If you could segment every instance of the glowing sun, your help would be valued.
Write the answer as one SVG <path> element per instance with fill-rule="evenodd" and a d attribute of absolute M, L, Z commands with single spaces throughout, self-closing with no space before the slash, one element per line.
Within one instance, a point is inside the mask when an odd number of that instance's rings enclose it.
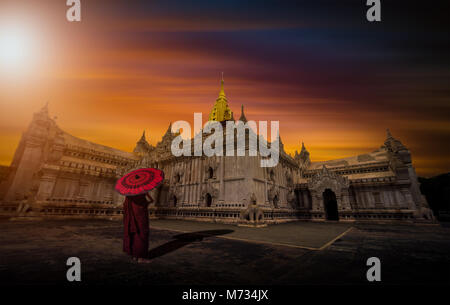
<path fill-rule="evenodd" d="M 31 35 L 22 29 L 18 28 L 2 28 L 0 31 L 0 63 L 2 67 L 7 68 L 7 67 L 14 68 L 25 67 L 30 56 L 32 52 L 31 48 L 32 46 L 32 39 Z"/>

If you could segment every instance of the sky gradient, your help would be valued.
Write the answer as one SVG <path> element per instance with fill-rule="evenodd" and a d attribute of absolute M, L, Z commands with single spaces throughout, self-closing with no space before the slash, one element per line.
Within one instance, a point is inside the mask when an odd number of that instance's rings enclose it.
<path fill-rule="evenodd" d="M 0 36 L 16 26 L 25 28 L 31 40 L 25 67 L 0 66 L 0 164 L 9 165 L 17 145 L 33 114 L 48 101 L 50 112 L 62 129 L 78 137 L 131 152 L 144 129 L 153 145 L 160 140 L 170 121 L 185 120 L 193 123 L 193 112 L 202 112 L 205 121 L 218 95 L 220 74 L 224 71 L 225 89 L 230 107 L 238 119 L 242 103 L 248 120 L 279 120 L 281 137 L 287 151 L 291 153 L 300 149 L 302 140 L 310 152 L 312 161 L 330 160 L 373 151 L 384 143 L 386 127 L 411 150 L 414 164 L 419 175 L 428 176 L 450 171 L 450 74 L 449 3 L 435 1 L 432 5 L 411 1 L 382 1 L 382 22 L 369 24 L 365 18 L 367 7 L 363 1 L 137 1 L 82 0 L 82 22 L 67 23 L 65 0 L 15 1 L 0 0 Z"/>

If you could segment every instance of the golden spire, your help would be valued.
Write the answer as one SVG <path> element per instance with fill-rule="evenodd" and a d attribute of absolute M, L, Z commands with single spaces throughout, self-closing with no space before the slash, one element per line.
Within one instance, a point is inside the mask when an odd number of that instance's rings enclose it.
<path fill-rule="evenodd" d="M 219 97 L 217 98 L 213 108 L 210 113 L 209 117 L 209 121 L 220 121 L 218 122 L 224 121 L 231 120 L 233 116 L 232 112 L 228 105 L 227 99 L 225 95 L 224 88 L 224 84 L 223 73 L 222 71 L 221 86 L 219 94 Z"/>
<path fill-rule="evenodd" d="M 223 73 L 222 71 L 221 86 L 219 94 L 219 98 L 222 97 L 226 99 L 225 93 L 224 90 L 224 84 Z"/>

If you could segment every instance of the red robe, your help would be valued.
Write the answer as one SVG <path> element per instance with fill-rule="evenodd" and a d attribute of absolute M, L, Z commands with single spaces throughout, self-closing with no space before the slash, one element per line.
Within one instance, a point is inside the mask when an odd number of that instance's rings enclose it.
<path fill-rule="evenodd" d="M 146 258 L 148 254 L 149 234 L 149 226 L 148 205 L 149 203 L 146 198 L 146 193 L 141 195 L 133 196 L 127 196 L 123 204 L 124 239 L 123 244 L 123 251 L 134 257 L 141 258 Z"/>

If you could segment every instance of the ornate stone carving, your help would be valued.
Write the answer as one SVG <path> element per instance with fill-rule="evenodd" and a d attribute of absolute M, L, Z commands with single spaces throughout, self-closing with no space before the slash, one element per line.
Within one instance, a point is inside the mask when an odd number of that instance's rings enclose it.
<path fill-rule="evenodd" d="M 209 180 L 207 179 L 217 179 L 217 172 L 219 167 L 219 163 L 217 159 L 216 161 L 216 158 L 207 158 L 206 160 L 205 158 L 204 171 L 204 180 L 207 181 Z"/>
<path fill-rule="evenodd" d="M 292 208 L 297 208 L 297 199 L 294 191 L 292 188 L 291 192 L 290 190 L 287 196 L 287 200 L 289 204 L 290 204 Z"/>
<path fill-rule="evenodd" d="M 173 180 L 172 180 L 174 184 L 180 184 L 182 181 L 184 174 L 184 172 L 180 170 L 174 170 L 173 175 Z"/>
<path fill-rule="evenodd" d="M 275 173 L 273 169 L 273 168 L 268 167 L 266 168 L 267 174 L 267 180 L 272 182 L 275 183 Z"/>
<path fill-rule="evenodd" d="M 293 180 L 291 171 L 287 170 L 285 174 L 287 183 L 287 186 L 291 188 L 293 187 Z"/>
<path fill-rule="evenodd" d="M 296 161 L 300 168 L 302 170 L 306 169 L 310 164 L 310 154 L 306 149 L 304 144 L 302 141 L 302 147 L 300 153 L 297 152 L 297 150 L 295 151 L 294 160 Z"/>
<path fill-rule="evenodd" d="M 337 195 L 335 196 L 340 196 L 342 188 L 349 188 L 349 183 L 348 179 L 337 174 L 331 171 L 324 165 L 321 171 L 312 177 L 308 182 L 308 187 L 310 190 L 321 194 L 326 190 L 324 189 L 329 189 L 333 191 Z"/>
<path fill-rule="evenodd" d="M 241 223 L 243 223 L 257 226 L 258 225 L 263 222 L 264 222 L 264 214 L 262 210 L 258 205 L 256 199 L 256 197 L 254 193 L 250 196 L 250 202 L 247 208 L 241 211 L 240 216 Z"/>
<path fill-rule="evenodd" d="M 338 206 L 339 209 L 343 209 L 350 208 L 348 200 L 348 196 L 345 195 L 349 193 L 348 192 L 349 182 L 347 178 L 339 175 L 331 171 L 324 165 L 322 169 L 308 181 L 308 187 L 311 191 L 313 210 L 324 210 L 323 194 L 326 189 L 329 189 L 335 193 Z"/>
<path fill-rule="evenodd" d="M 208 183 L 203 186 L 201 194 L 201 198 L 203 201 L 206 197 L 206 193 L 207 195 L 209 193 L 213 199 L 214 199 L 218 198 L 219 192 L 218 188 L 214 187 L 211 183 Z"/>
<path fill-rule="evenodd" d="M 387 137 L 382 148 L 385 148 L 387 150 L 389 157 L 391 161 L 391 166 L 394 170 L 398 167 L 400 167 L 404 164 L 411 164 L 411 155 L 409 150 L 403 145 L 401 141 L 393 137 L 388 128 L 387 130 Z"/>
<path fill-rule="evenodd" d="M 168 197 L 169 203 L 170 203 L 174 206 L 175 206 L 183 200 L 183 193 L 181 188 L 177 186 L 174 186 L 170 188 L 169 193 L 169 199 Z"/>
<path fill-rule="evenodd" d="M 280 195 L 279 187 L 273 184 L 268 191 L 268 198 L 269 202 L 271 202 L 275 208 L 278 208 L 278 204 Z"/>

